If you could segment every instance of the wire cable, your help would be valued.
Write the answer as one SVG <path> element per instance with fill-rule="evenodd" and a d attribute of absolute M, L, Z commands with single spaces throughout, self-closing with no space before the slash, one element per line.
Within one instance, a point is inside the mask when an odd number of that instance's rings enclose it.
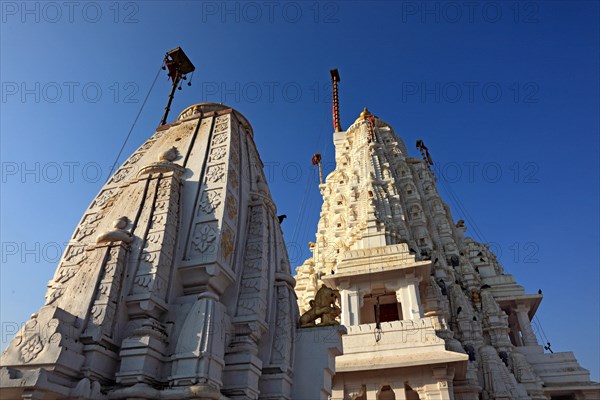
<path fill-rule="evenodd" d="M 462 203 L 458 197 L 449 186 L 449 183 L 448 186 L 442 177 L 440 177 L 440 181 L 443 187 L 455 205 L 457 209 L 464 217 L 467 221 L 470 226 L 472 227 L 473 231 L 480 241 L 484 243 L 488 243 L 483 234 L 477 225 L 472 217 L 468 212 L 466 208 Z"/>
<path fill-rule="evenodd" d="M 300 222 L 304 220 L 304 216 L 306 213 L 307 206 L 307 202 L 310 196 L 311 192 L 311 181 L 312 173 L 307 174 L 306 184 L 303 196 L 301 202 L 300 208 L 297 219 L 292 236 L 292 243 L 297 243 L 299 236 L 303 236 L 305 235 L 302 231 L 301 224 Z M 324 119 L 322 119 L 319 130 L 319 135 L 317 139 L 317 150 L 320 146 L 320 144 L 323 137 L 324 125 Z M 326 109 L 324 112 L 324 117 L 326 117 Z M 308 224 L 304 224 L 306 230 Z"/>
<path fill-rule="evenodd" d="M 537 315 L 535 315 L 534 318 L 536 321 L 540 329 L 540 331 L 543 336 L 543 340 L 548 344 L 551 343 L 546 335 L 541 323 L 541 322 Z"/>
<path fill-rule="evenodd" d="M 107 178 L 107 182 L 111 178 L 112 174 L 127 143 L 134 129 L 139 118 L 150 95 L 156 83 L 162 69 L 162 65 L 161 65 L 150 87 L 148 92 L 145 97 L 139 110 L 127 135 L 126 136 L 124 141 L 112 165 Z"/>

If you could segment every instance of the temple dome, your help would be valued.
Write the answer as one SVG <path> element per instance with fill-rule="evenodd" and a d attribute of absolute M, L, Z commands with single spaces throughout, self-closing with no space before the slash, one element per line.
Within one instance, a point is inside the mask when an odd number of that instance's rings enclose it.
<path fill-rule="evenodd" d="M 373 114 L 369 112 L 366 106 L 365 106 L 363 111 L 361 112 L 359 116 L 355 121 L 354 123 L 356 123 L 360 121 L 365 120 L 370 116 L 373 116 Z"/>
<path fill-rule="evenodd" d="M 233 110 L 233 112 L 237 118 L 244 126 L 249 134 L 253 137 L 253 131 L 251 126 L 249 122 L 244 115 L 232 107 L 226 105 L 221 103 L 205 102 L 194 104 L 184 109 L 178 116 L 177 121 L 181 121 L 186 120 L 193 117 L 197 117 L 201 112 L 203 116 L 210 113 L 219 113 L 228 112 L 228 110 Z"/>

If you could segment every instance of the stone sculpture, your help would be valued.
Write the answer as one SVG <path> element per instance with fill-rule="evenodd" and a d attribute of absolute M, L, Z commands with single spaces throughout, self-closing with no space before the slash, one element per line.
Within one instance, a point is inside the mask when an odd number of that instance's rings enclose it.
<path fill-rule="evenodd" d="M 339 323 L 336 318 L 341 315 L 341 309 L 338 305 L 334 304 L 340 300 L 340 295 L 338 290 L 329 288 L 323 285 L 322 285 L 315 295 L 315 299 L 310 301 L 310 309 L 301 316 L 299 322 L 299 327 L 301 328 L 319 326 L 323 326 L 338 325 Z M 315 321 L 320 318 L 321 321 L 318 325 Z"/>
<path fill-rule="evenodd" d="M 114 230 L 109 231 L 99 235 L 97 238 L 97 243 L 101 243 L 117 241 L 122 241 L 126 243 L 130 243 L 133 241 L 133 237 L 130 232 L 126 230 L 127 226 L 129 225 L 130 221 L 126 216 L 123 216 L 114 221 L 113 226 Z"/>

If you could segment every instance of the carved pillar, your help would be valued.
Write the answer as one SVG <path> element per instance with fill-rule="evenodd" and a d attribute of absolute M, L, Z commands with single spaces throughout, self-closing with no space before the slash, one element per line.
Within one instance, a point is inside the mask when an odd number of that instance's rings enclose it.
<path fill-rule="evenodd" d="M 451 385 L 452 381 L 446 378 L 441 378 L 434 381 L 435 382 L 430 381 L 430 382 L 420 387 L 415 389 L 418 393 L 421 400 L 454 400 L 453 390 L 452 392 Z"/>
<path fill-rule="evenodd" d="M 183 293 L 195 299 L 186 316 L 178 336 L 169 383 L 176 386 L 203 385 L 219 390 L 223 387 L 225 359 L 226 334 L 231 328 L 231 320 L 220 297 L 231 283 L 235 281 L 235 274 L 232 266 L 236 243 L 240 180 L 239 133 L 231 119 L 231 114 L 214 117 L 209 133 L 204 164 L 200 173 L 200 187 L 194 190 L 195 202 L 190 219 L 182 222 L 182 229 L 188 233 L 184 243 L 181 247 L 184 256 L 178 262 L 177 272 L 183 287 Z"/>
<path fill-rule="evenodd" d="M 396 382 L 390 385 L 390 386 L 393 392 L 394 392 L 395 398 L 397 400 L 406 400 L 406 392 L 405 387 L 403 382 Z"/>
<path fill-rule="evenodd" d="M 405 297 L 407 297 L 404 289 L 403 287 L 396 291 L 396 298 L 401 307 L 402 316 L 402 320 L 406 320 L 410 314 L 410 308 L 408 304 L 409 300 Z"/>
<path fill-rule="evenodd" d="M 347 298 L 346 311 L 344 311 L 344 305 L 342 305 L 342 313 L 345 317 L 345 322 L 341 323 L 347 325 L 351 326 L 360 324 L 360 307 L 361 299 L 359 298 L 360 294 L 358 290 L 354 288 L 350 288 L 346 293 Z"/>
<path fill-rule="evenodd" d="M 259 379 L 263 366 L 263 362 L 258 356 L 258 344 L 264 333 L 268 330 L 266 316 L 268 304 L 269 282 L 269 269 L 272 264 L 269 252 L 271 238 L 273 213 L 272 204 L 257 194 L 251 194 L 254 203 L 250 205 L 249 210 L 248 233 L 247 237 L 241 282 L 235 315 L 232 319 L 234 334 L 227 350 L 226 361 L 227 367 L 224 371 L 224 385 L 223 392 L 231 399 L 253 399 L 258 398 L 259 390 Z"/>
<path fill-rule="evenodd" d="M 344 389 L 343 385 L 341 385 L 337 384 L 339 385 L 334 385 L 334 387 L 332 389 L 331 400 L 343 400 L 345 399 L 344 394 Z"/>
<path fill-rule="evenodd" d="M 224 365 L 225 328 L 228 324 L 225 307 L 218 301 L 218 297 L 213 293 L 205 292 L 200 294 L 192 306 L 181 329 L 173 358 L 172 374 L 168 377 L 170 382 L 176 386 L 187 386 L 196 384 L 200 382 L 205 382 L 214 387 L 221 387 L 221 372 Z"/>
<path fill-rule="evenodd" d="M 259 382 L 260 393 L 262 397 L 273 399 L 292 399 L 293 367 L 292 363 L 296 339 L 296 326 L 298 318 L 297 314 L 293 311 L 296 303 L 293 291 L 294 280 L 287 273 L 275 272 L 275 288 L 272 305 L 276 307 L 275 320 L 270 322 L 270 331 L 274 333 L 272 348 L 268 364 L 264 366 Z"/>
<path fill-rule="evenodd" d="M 173 257 L 179 221 L 179 200 L 183 167 L 168 161 L 162 161 L 148 165 L 141 169 L 136 183 L 145 194 L 136 222 L 136 239 L 133 243 L 128 262 L 128 274 L 132 277 L 126 290 L 129 292 L 125 299 L 130 320 L 126 329 L 129 333 L 122 343 L 119 355 L 121 359 L 120 371 L 116 374 L 118 384 L 131 385 L 142 382 L 152 385 L 161 381 L 162 364 L 165 357 L 168 338 L 165 327 L 160 318 L 167 309 L 167 293 L 173 271 Z"/>
<path fill-rule="evenodd" d="M 528 313 L 529 311 L 529 306 L 519 305 L 515 310 L 522 336 L 524 346 L 538 346 L 539 344 L 532 328 Z"/>
<path fill-rule="evenodd" d="M 342 290 L 340 293 L 340 299 L 342 312 L 340 317 L 341 321 L 341 324 L 345 326 L 350 326 L 349 311 L 349 300 L 350 292 L 347 290 Z"/>
<path fill-rule="evenodd" d="M 422 318 L 422 313 L 420 301 L 420 297 L 417 279 L 412 279 L 404 282 L 404 285 L 399 288 L 396 292 L 397 301 L 401 303 L 402 315 L 403 320 L 413 320 Z"/>
<path fill-rule="evenodd" d="M 380 385 L 376 384 L 367 384 L 366 387 L 366 400 L 377 400 L 378 394 L 380 387 Z"/>
<path fill-rule="evenodd" d="M 446 367 L 441 367 L 437 368 L 433 368 L 433 377 L 437 383 L 433 384 L 427 385 L 428 394 L 428 398 L 434 399 L 447 400 L 454 400 L 453 392 L 452 388 L 452 384 L 454 376 L 454 369 Z"/>
<path fill-rule="evenodd" d="M 418 319 L 422 318 L 422 309 L 420 301 L 419 285 L 419 281 L 415 279 L 408 286 L 408 291 L 411 301 L 411 319 Z"/>
<path fill-rule="evenodd" d="M 509 327 L 513 338 L 515 342 L 515 346 L 523 346 L 523 342 L 521 336 L 520 337 L 518 326 L 517 327 L 515 323 L 509 325 Z"/>
<path fill-rule="evenodd" d="M 113 379 L 114 374 L 118 368 L 118 350 L 115 342 L 117 338 L 115 330 L 118 326 L 115 316 L 118 308 L 122 285 L 122 280 L 125 268 L 129 245 L 121 241 L 100 244 L 96 247 L 100 253 L 106 254 L 101 274 L 85 329 L 80 339 L 85 345 L 83 350 L 86 357 L 86 362 L 82 369 L 84 376 L 100 381 L 109 382 Z"/>

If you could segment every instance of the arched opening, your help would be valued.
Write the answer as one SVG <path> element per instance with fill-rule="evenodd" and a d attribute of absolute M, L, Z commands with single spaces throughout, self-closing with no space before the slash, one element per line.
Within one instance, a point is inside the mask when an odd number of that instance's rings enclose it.
<path fill-rule="evenodd" d="M 408 384 L 405 384 L 405 390 L 406 400 L 420 400 L 418 393 L 411 388 Z"/>
<path fill-rule="evenodd" d="M 380 391 L 379 395 L 377 399 L 380 400 L 394 400 L 396 399 L 395 395 L 393 391 L 389 385 L 385 386 L 383 386 Z"/>
<path fill-rule="evenodd" d="M 377 298 L 379 298 L 379 322 L 388 322 L 402 320 L 401 304 L 397 301 L 395 293 L 383 293 L 385 294 L 378 295 L 368 294 L 363 297 L 363 304 L 360 310 L 360 324 L 376 323 Z"/>

